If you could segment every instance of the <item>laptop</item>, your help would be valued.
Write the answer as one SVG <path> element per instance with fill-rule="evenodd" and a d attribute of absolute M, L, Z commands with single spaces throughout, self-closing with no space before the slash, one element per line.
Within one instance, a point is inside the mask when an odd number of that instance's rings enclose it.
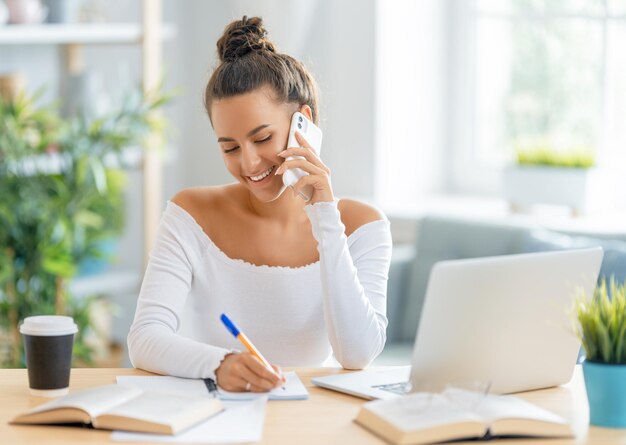
<path fill-rule="evenodd" d="M 490 393 L 503 394 L 556 386 L 568 382 L 572 377 L 580 346 L 573 329 L 573 303 L 579 289 L 590 297 L 595 287 L 603 255 L 601 247 L 437 262 L 431 270 L 410 366 L 379 370 L 370 370 L 319 377 L 311 380 L 316 385 L 369 399 L 390 399 L 409 392 L 442 390 L 449 386 L 479 386 Z"/>

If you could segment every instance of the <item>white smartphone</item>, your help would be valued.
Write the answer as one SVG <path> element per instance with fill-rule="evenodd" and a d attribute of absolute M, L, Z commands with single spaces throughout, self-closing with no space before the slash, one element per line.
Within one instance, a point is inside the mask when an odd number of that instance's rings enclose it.
<path fill-rule="evenodd" d="M 310 145 L 317 156 L 320 156 L 322 139 L 322 130 L 318 127 L 303 114 L 299 112 L 295 112 L 292 116 L 288 140 L 287 147 L 300 147 L 295 135 L 296 131 L 300 132 L 303 137 Z M 308 173 L 298 168 L 293 168 L 284 172 L 282 176 L 283 182 L 285 186 L 292 187 L 304 176 L 308 175 Z M 307 186 L 302 189 L 299 194 L 306 201 L 310 201 L 313 191 L 311 186 Z M 301 158 L 292 156 L 285 159 L 289 160 Z"/>

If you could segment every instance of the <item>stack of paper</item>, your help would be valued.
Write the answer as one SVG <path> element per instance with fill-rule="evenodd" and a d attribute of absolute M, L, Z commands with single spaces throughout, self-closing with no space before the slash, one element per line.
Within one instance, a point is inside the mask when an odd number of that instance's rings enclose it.
<path fill-rule="evenodd" d="M 160 442 L 183 443 L 242 443 L 259 442 L 262 438 L 267 396 L 265 395 L 252 401 L 240 402 L 223 402 L 225 410 L 204 422 L 181 433 L 173 436 L 168 436 L 155 434 L 133 433 L 118 431 L 113 432 L 111 440 L 125 442 Z"/>

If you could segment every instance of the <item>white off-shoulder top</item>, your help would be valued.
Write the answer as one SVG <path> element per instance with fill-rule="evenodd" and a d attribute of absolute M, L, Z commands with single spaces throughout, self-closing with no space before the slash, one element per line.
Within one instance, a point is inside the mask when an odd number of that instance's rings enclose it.
<path fill-rule="evenodd" d="M 216 246 L 189 213 L 170 200 L 163 214 L 140 292 L 135 317 L 128 336 L 129 355 L 134 366 L 159 373 L 192 378 L 212 377 L 226 354 L 243 348 L 221 323 L 219 316 L 225 312 L 271 363 L 283 366 L 321 366 L 333 356 L 344 368 L 357 369 L 365 367 L 383 350 L 386 337 L 386 289 L 392 246 L 389 221 L 384 219 L 364 224 L 347 237 L 336 202 L 324 202 L 306 206 L 305 210 L 311 222 L 314 236 L 318 243 L 320 261 L 301 267 L 258 266 L 228 256 Z"/>

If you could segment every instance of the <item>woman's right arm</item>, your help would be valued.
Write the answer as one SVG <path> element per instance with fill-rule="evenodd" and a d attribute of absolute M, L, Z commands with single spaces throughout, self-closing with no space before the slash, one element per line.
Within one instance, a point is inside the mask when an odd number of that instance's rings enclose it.
<path fill-rule="evenodd" d="M 200 250 L 195 248 L 189 237 L 188 222 L 176 215 L 170 202 L 162 217 L 155 244 L 151 253 L 139 296 L 135 317 L 128 336 L 129 355 L 133 366 L 157 373 L 190 378 L 215 378 L 215 372 L 226 355 L 232 351 L 185 338 L 177 334 L 186 300 L 190 290 L 193 276 L 193 264 L 199 260 Z"/>

